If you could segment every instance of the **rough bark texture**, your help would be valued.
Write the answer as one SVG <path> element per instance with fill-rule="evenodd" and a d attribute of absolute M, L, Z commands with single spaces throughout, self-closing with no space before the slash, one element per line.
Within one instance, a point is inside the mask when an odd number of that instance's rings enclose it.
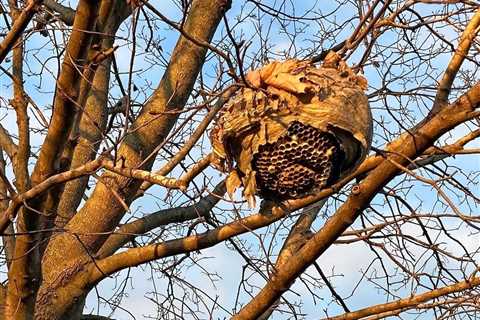
<path fill-rule="evenodd" d="M 82 208 L 66 226 L 70 232 L 54 236 L 48 246 L 43 261 L 42 284 L 37 297 L 35 318 L 40 319 L 66 319 L 71 309 L 89 288 L 85 287 L 88 276 L 83 269 L 90 260 L 90 256 L 97 251 L 105 239 L 105 235 L 88 234 L 113 230 L 125 212 L 124 208 L 112 194 L 110 189 L 114 189 L 129 204 L 141 183 L 113 174 L 104 174 L 102 178 L 103 183 L 98 184 L 92 195 Z M 182 36 L 177 44 L 168 67 L 159 85 L 135 122 L 130 133 L 119 148 L 118 157 L 126 160 L 125 164 L 129 167 L 137 167 L 167 135 L 179 114 L 169 113 L 159 117 L 155 116 L 165 111 L 180 110 L 185 104 L 205 58 L 207 48 L 195 45 Z M 194 1 L 184 25 L 184 30 L 190 35 L 203 41 L 210 41 L 223 14 L 230 4 L 226 1 L 215 1 Z"/>
<path fill-rule="evenodd" d="M 80 166 L 93 159 L 98 149 L 100 141 L 102 140 L 108 117 L 108 106 L 107 102 L 109 89 L 111 67 L 113 56 L 109 55 L 96 69 L 90 90 L 87 90 L 86 97 L 78 129 L 71 138 L 76 144 L 73 150 L 70 166 L 72 169 Z M 74 214 L 81 200 L 87 185 L 89 176 L 68 182 L 65 186 L 58 203 L 56 221 L 55 225 L 62 228 L 71 218 Z M 113 7 L 103 4 L 100 10 L 100 16 L 98 25 L 103 26 L 104 34 L 116 34 L 120 25 L 130 13 L 125 1 L 121 0 L 119 1 L 113 1 Z M 101 37 L 96 41 L 100 46 L 99 50 L 94 52 L 109 50 L 113 46 L 114 38 L 109 36 Z"/>

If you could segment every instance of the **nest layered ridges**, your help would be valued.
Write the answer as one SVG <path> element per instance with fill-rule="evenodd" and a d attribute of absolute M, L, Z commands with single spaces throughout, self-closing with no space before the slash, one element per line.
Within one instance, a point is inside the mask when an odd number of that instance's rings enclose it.
<path fill-rule="evenodd" d="M 260 149 L 273 144 L 286 135 L 293 122 L 304 124 L 333 135 L 341 147 L 343 158 L 336 179 L 351 171 L 364 157 L 370 145 L 372 121 L 367 99 L 364 93 L 366 81 L 363 77 L 356 74 L 334 55 L 329 55 L 322 67 L 318 68 L 307 61 L 292 60 L 271 63 L 260 69 L 251 72 L 246 75 L 250 86 L 240 89 L 226 104 L 211 133 L 211 139 L 217 167 L 222 171 L 229 172 L 230 191 L 240 185 L 244 186 L 244 196 L 252 202 L 255 194 L 263 194 L 258 189 L 256 173 L 253 167 L 253 161 Z"/>

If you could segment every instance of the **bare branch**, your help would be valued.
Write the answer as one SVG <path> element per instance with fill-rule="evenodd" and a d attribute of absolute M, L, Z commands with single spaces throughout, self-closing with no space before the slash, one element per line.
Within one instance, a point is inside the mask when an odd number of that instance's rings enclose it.
<path fill-rule="evenodd" d="M 57 15 L 58 15 L 59 19 L 65 23 L 66 25 L 71 26 L 73 25 L 75 14 L 75 10 L 69 7 L 63 5 L 54 0 L 44 0 L 43 2 L 44 6 L 51 10 Z"/>
<path fill-rule="evenodd" d="M 6 153 L 11 160 L 14 161 L 15 156 L 18 150 L 18 146 L 14 143 L 11 137 L 11 136 L 1 124 L 0 125 L 0 146 Z"/>
<path fill-rule="evenodd" d="M 331 320 L 350 320 L 361 319 L 369 316 L 382 314 L 387 312 L 398 311 L 402 312 L 416 307 L 420 304 L 430 300 L 446 296 L 453 293 L 475 288 L 480 285 L 480 277 L 472 277 L 472 278 L 444 287 L 432 290 L 427 292 L 391 302 L 372 306 L 356 311 L 350 312 L 337 316 L 325 318 Z"/>
<path fill-rule="evenodd" d="M 38 9 L 38 6 L 42 4 L 42 0 L 29 0 L 25 8 L 22 9 L 21 13 L 6 36 L 0 44 L 0 65 L 18 40 Z"/>
<path fill-rule="evenodd" d="M 469 52 L 475 38 L 480 30 L 480 9 L 478 9 L 465 29 L 461 37 L 457 48 L 452 58 L 451 59 L 442 79 L 439 83 L 433 107 L 429 115 L 436 114 L 444 104 L 448 103 L 448 99 L 452 85 L 456 77 L 457 73 Z"/>
<path fill-rule="evenodd" d="M 184 207 L 164 209 L 148 215 L 142 218 L 120 226 L 107 240 L 97 254 L 98 259 L 104 258 L 112 254 L 122 246 L 136 237 L 161 226 L 173 223 L 179 223 L 191 220 L 196 218 L 208 216 L 213 207 L 217 204 L 226 191 L 224 182 L 223 181 L 214 188 L 211 194 L 201 199 L 196 203 L 190 206 Z"/>
<path fill-rule="evenodd" d="M 367 176 L 353 191 L 347 200 L 325 224 L 299 251 L 295 259 L 291 259 L 288 269 L 281 270 L 273 275 L 263 288 L 233 319 L 254 319 L 267 310 L 290 286 L 295 278 L 299 275 L 311 264 L 351 225 L 373 198 L 377 192 L 399 173 L 399 169 L 388 161 L 384 160 L 376 167 Z M 390 150 L 394 150 L 397 155 L 401 153 L 402 157 L 391 155 L 398 163 L 405 163 L 406 159 L 413 159 L 429 147 L 440 136 L 445 132 L 466 120 L 472 115 L 480 102 L 480 82 L 463 95 L 454 103 L 443 108 L 440 112 L 411 132 L 405 133 L 389 145 Z"/>

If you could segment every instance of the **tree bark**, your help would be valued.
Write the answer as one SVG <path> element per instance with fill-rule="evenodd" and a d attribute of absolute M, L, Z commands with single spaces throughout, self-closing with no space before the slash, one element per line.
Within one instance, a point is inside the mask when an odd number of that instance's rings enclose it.
<path fill-rule="evenodd" d="M 82 208 L 65 227 L 70 231 L 54 236 L 48 246 L 43 259 L 42 284 L 37 295 L 35 319 L 67 319 L 70 311 L 78 299 L 89 291 L 87 267 L 95 253 L 106 239 L 106 235 L 101 233 L 112 231 L 125 213 L 125 208 L 112 194 L 112 190 L 123 198 L 123 202 L 130 203 L 140 186 L 140 182 L 106 172 L 102 177 L 92 195 Z M 125 159 L 125 166 L 133 168 L 148 168 L 152 161 L 144 161 L 165 138 L 178 118 L 178 113 L 164 111 L 177 111 L 183 108 L 188 98 L 205 59 L 207 48 L 196 45 L 182 36 L 176 46 L 167 69 L 158 87 L 149 101 L 144 107 L 118 151 L 118 159 Z M 184 26 L 184 31 L 194 38 L 209 42 L 213 36 L 222 16 L 230 3 L 225 0 L 198 0 L 193 2 Z"/>

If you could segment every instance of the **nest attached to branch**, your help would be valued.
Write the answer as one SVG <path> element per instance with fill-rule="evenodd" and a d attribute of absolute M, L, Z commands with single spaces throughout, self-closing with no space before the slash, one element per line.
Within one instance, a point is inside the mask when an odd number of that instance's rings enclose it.
<path fill-rule="evenodd" d="M 237 187 L 243 186 L 243 194 L 251 207 L 255 206 L 255 195 L 272 200 L 281 200 L 297 198 L 316 192 L 334 183 L 352 171 L 363 161 L 371 145 L 372 133 L 372 118 L 367 98 L 364 92 L 367 86 L 365 78 L 354 73 L 334 52 L 327 56 L 323 65 L 319 68 L 307 61 L 289 60 L 282 62 L 273 62 L 246 75 L 252 87 L 240 89 L 224 106 L 211 132 L 211 138 L 213 149 L 213 163 L 216 168 L 229 174 L 227 181 L 227 190 L 231 196 Z"/>

